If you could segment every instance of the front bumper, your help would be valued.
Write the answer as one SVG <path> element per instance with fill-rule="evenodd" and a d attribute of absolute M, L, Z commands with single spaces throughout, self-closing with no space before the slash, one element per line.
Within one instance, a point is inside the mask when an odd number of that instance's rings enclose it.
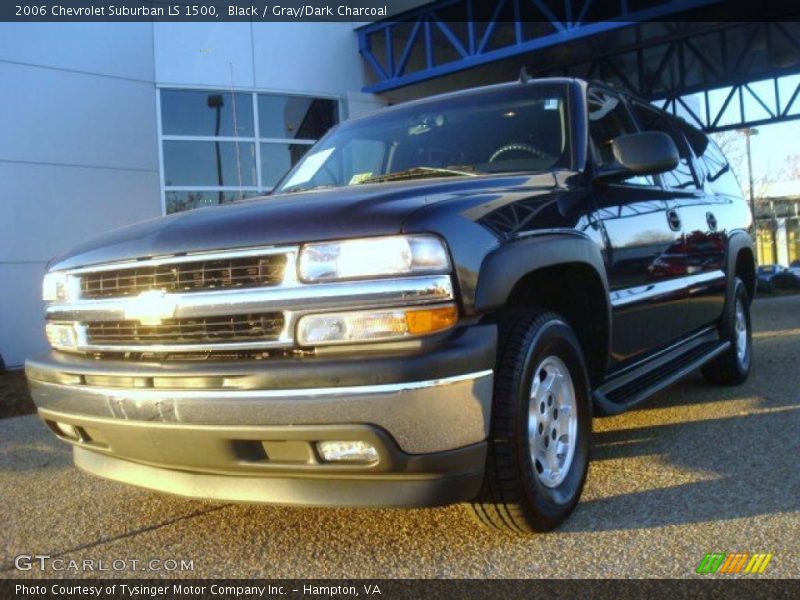
<path fill-rule="evenodd" d="M 90 473 L 149 488 L 194 497 L 287 504 L 326 505 L 416 506 L 442 504 L 468 499 L 476 495 L 482 479 L 489 422 L 496 337 L 495 326 L 472 326 L 457 330 L 445 338 L 418 348 L 379 354 L 341 355 L 214 363 L 99 361 L 56 353 L 26 364 L 32 394 L 41 416 L 56 434 L 74 445 L 75 464 Z M 375 445 L 379 459 L 369 464 L 325 463 L 318 457 L 314 443 L 325 440 L 363 440 Z M 78 437 L 66 437 L 58 424 L 72 425 Z"/>

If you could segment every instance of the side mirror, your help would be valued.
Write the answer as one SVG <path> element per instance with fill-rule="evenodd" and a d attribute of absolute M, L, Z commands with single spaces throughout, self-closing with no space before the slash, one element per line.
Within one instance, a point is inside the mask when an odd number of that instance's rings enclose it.
<path fill-rule="evenodd" d="M 636 175 L 651 175 L 672 170 L 679 164 L 679 152 L 672 138 L 663 132 L 643 132 L 616 137 L 612 142 L 612 152 L 616 163 L 602 170 L 598 174 L 598 179 L 613 181 L 627 178 Z"/>

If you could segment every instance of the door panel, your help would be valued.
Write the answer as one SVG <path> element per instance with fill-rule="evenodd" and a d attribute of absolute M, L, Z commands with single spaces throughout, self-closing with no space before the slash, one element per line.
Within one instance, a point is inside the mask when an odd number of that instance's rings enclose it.
<path fill-rule="evenodd" d="M 721 227 L 725 221 L 725 206 L 702 194 L 689 197 L 676 197 L 671 201 L 678 211 L 683 224 L 684 242 L 687 254 L 687 286 L 688 296 L 687 327 L 691 330 L 698 329 L 715 322 L 722 313 L 726 288 L 726 282 L 724 269 L 727 234 Z"/>
<path fill-rule="evenodd" d="M 731 230 L 740 226 L 748 220 L 740 217 L 736 207 L 745 205 L 740 188 L 725 157 L 717 145 L 706 135 L 696 130 L 685 127 L 683 133 L 694 156 L 694 165 L 702 186 L 702 195 L 700 199 L 687 199 L 681 202 L 680 210 L 685 216 L 689 274 L 701 279 L 690 287 L 689 316 L 690 324 L 696 328 L 711 324 L 718 320 L 723 311 L 726 291 L 726 259 L 728 240 Z"/>
<path fill-rule="evenodd" d="M 711 324 L 718 319 L 722 311 L 725 293 L 724 263 L 727 234 L 724 230 L 725 215 L 717 214 L 723 212 L 714 195 L 703 186 L 704 173 L 697 161 L 698 151 L 702 152 L 708 145 L 706 136 L 686 123 L 652 107 L 633 101 L 632 109 L 643 129 L 650 131 L 660 131 L 672 137 L 679 152 L 680 160 L 676 168 L 659 176 L 669 196 L 669 209 L 678 214 L 683 231 L 683 245 L 686 256 L 686 272 L 687 308 L 684 329 L 687 333 Z"/>
<path fill-rule="evenodd" d="M 686 257 L 682 244 L 682 234 L 679 223 L 674 230 L 668 222 L 668 196 L 653 177 L 636 176 L 619 183 L 594 185 L 594 193 L 599 219 L 604 228 L 607 272 L 611 294 L 612 312 L 612 369 L 631 363 L 677 339 L 685 330 L 686 298 L 684 280 L 686 269 Z M 607 166 L 614 169 L 613 140 L 618 136 L 637 132 L 637 127 L 627 106 L 618 95 L 607 90 L 590 88 L 588 98 L 589 132 L 593 159 L 600 172 Z"/>
<path fill-rule="evenodd" d="M 596 194 L 599 213 L 606 235 L 606 256 L 613 315 L 612 344 L 612 358 L 617 368 L 644 357 L 648 353 L 665 346 L 677 339 L 685 331 L 686 295 L 685 287 L 686 259 L 682 245 L 682 231 L 670 228 L 667 215 L 668 200 L 663 191 L 653 188 L 619 185 L 610 185 Z"/>

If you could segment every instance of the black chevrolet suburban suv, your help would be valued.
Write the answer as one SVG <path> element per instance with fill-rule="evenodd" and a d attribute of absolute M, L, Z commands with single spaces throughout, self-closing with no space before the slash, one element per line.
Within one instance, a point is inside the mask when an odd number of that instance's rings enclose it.
<path fill-rule="evenodd" d="M 92 474 L 189 497 L 305 505 L 424 506 L 464 501 L 478 522 L 516 532 L 548 531 L 563 521 L 577 504 L 587 474 L 593 415 L 616 415 L 699 367 L 711 383 L 733 386 L 746 380 L 752 363 L 750 307 L 756 285 L 750 213 L 725 156 L 710 138 L 682 120 L 599 83 L 570 79 L 542 79 L 492 86 L 405 103 L 337 126 L 315 145 L 268 197 L 159 218 L 110 232 L 51 262 L 44 280 L 47 337 L 54 351 L 27 362 L 27 376 L 42 419 L 59 438 L 73 444 L 75 465 Z"/>

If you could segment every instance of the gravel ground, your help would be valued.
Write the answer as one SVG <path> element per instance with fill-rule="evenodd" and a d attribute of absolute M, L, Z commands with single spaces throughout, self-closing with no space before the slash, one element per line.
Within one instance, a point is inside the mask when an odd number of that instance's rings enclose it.
<path fill-rule="evenodd" d="M 5 529 L 0 544 L 0 577 L 43 576 L 39 571 L 15 572 L 12 558 L 19 554 L 46 554 L 67 559 L 114 560 L 193 559 L 195 570 L 168 574 L 186 577 L 690 577 L 706 552 L 768 552 L 775 555 L 763 577 L 798 577 L 800 573 L 800 374 L 800 295 L 761 299 L 754 304 L 755 371 L 748 383 L 736 388 L 714 388 L 696 375 L 662 393 L 643 406 L 624 415 L 595 421 L 594 457 L 581 504 L 567 523 L 555 533 L 524 538 L 480 530 L 458 507 L 418 510 L 307 509 L 207 503 L 180 499 L 93 478 L 73 469 L 68 448 L 54 439 L 33 415 L 0 420 L 0 501 Z M 127 572 L 115 574 L 161 577 L 165 572 Z"/>
<path fill-rule="evenodd" d="M 23 370 L 10 371 L 0 372 L 0 419 L 22 415 L 31 414 L 36 412 L 35 406 L 31 400 Z"/>

